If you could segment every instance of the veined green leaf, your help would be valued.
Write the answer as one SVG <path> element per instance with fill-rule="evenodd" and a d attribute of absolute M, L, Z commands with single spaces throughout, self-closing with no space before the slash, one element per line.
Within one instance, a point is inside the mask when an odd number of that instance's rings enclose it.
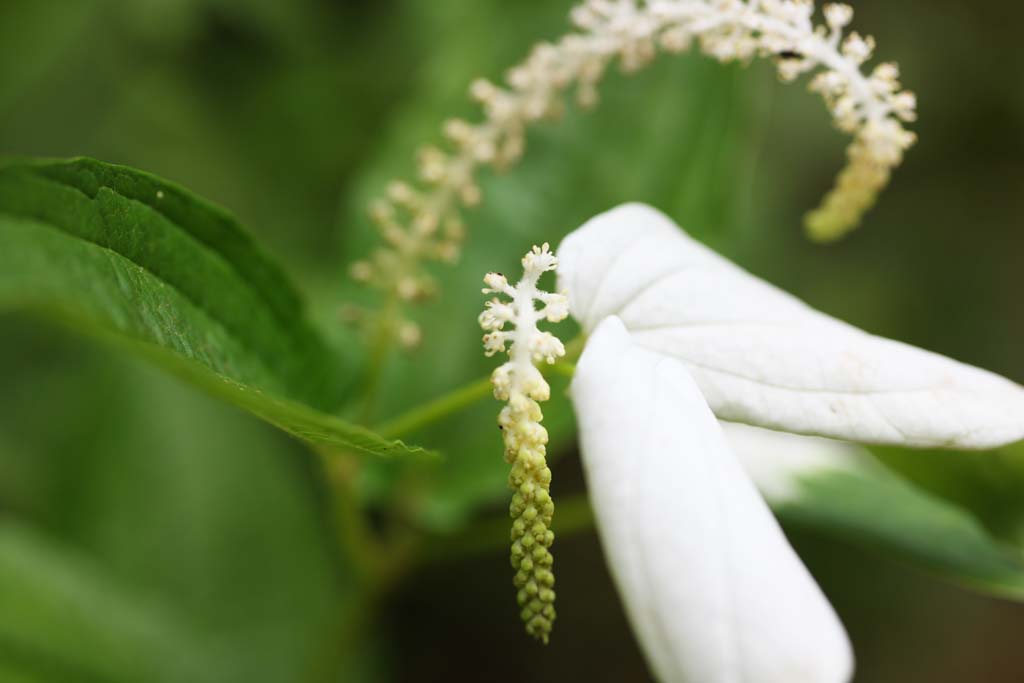
<path fill-rule="evenodd" d="M 317 444 L 391 456 L 414 451 L 400 442 L 392 442 L 324 412 L 337 407 L 349 375 L 306 319 L 300 298 L 282 274 L 229 215 L 180 188 L 148 174 L 87 159 L 67 161 L 13 163 L 0 167 L 0 308 L 30 308 L 59 316 L 75 325 L 124 342 L 184 377 L 291 433 Z"/>

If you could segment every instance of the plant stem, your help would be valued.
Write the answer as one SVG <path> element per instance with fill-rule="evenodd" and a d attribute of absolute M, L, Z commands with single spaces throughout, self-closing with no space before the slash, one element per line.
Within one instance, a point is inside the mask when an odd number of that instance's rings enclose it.
<path fill-rule="evenodd" d="M 377 533 L 370 525 L 355 490 L 355 480 L 362 462 L 355 458 L 322 458 L 325 473 L 331 486 L 333 511 L 340 544 L 348 553 L 356 580 L 364 586 L 362 593 L 370 601 L 384 593 L 403 576 L 418 545 L 418 536 L 404 529 L 388 534 Z"/>
<path fill-rule="evenodd" d="M 363 402 L 360 417 L 361 424 L 369 424 L 372 420 L 376 405 L 376 401 L 381 382 L 381 377 L 389 355 L 392 349 L 396 333 L 396 323 L 399 307 L 398 299 L 391 294 L 386 301 L 381 313 L 376 322 L 376 329 L 371 339 L 370 355 L 364 387 Z"/>
<path fill-rule="evenodd" d="M 366 521 L 354 492 L 353 483 L 357 475 L 360 464 L 357 459 L 328 457 L 323 449 L 317 449 L 321 456 L 321 462 L 331 490 L 334 519 L 342 547 L 350 553 L 353 566 L 359 579 L 364 580 L 372 576 L 379 562 L 379 550 Z"/>
<path fill-rule="evenodd" d="M 490 395 L 493 390 L 489 376 L 472 381 L 439 397 L 419 405 L 400 415 L 374 427 L 374 431 L 387 438 L 396 438 L 418 430 L 469 406 Z M 564 361 L 551 365 L 542 365 L 540 369 L 546 374 L 554 373 L 571 378 L 575 369 L 574 363 Z M 581 335 L 566 344 L 566 359 L 578 356 L 585 340 Z"/>
<path fill-rule="evenodd" d="M 574 375 L 576 367 L 574 363 L 572 363 L 561 361 L 547 367 L 548 373 L 544 374 L 556 374 L 571 379 Z"/>
<path fill-rule="evenodd" d="M 473 381 L 437 398 L 415 407 L 404 413 L 375 427 L 374 431 L 387 438 L 394 438 L 420 429 L 450 414 L 460 410 L 490 395 L 492 388 L 489 376 Z"/>
<path fill-rule="evenodd" d="M 586 335 L 581 332 L 565 345 L 566 352 L 563 363 L 573 365 L 581 354 L 587 339 Z"/>

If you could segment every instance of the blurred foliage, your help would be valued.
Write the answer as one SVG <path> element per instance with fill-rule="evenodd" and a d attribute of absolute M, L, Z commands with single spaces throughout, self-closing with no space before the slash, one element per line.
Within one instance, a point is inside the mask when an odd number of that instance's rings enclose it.
<path fill-rule="evenodd" d="M 332 651 L 330 639 L 353 596 L 344 581 L 348 563 L 333 553 L 332 532 L 323 515 L 323 496 L 311 457 L 282 436 L 152 370 L 124 362 L 28 320 L 5 320 L 5 342 L 21 344 L 22 354 L 4 354 L 0 418 L 4 438 L 0 453 L 3 511 L 0 515 L 0 652 L 40 680 L 197 681 L 299 680 L 316 659 Z"/>
<path fill-rule="evenodd" d="M 562 620 L 551 647 L 536 653 L 518 631 L 504 552 L 419 573 L 352 653 L 340 645 L 355 626 L 362 593 L 337 541 L 336 518 L 314 457 L 266 426 L 134 363 L 23 316 L 4 316 L 0 324 L 0 680 L 348 680 L 388 675 L 397 680 L 554 680 L 558 675 L 635 681 L 645 676 L 592 536 L 556 545 Z M 921 102 L 920 140 L 861 229 L 842 244 L 822 248 L 804 240 L 799 220 L 832 182 L 844 144 L 817 100 L 792 86 L 778 87 L 766 65 L 726 68 L 695 57 L 664 59 L 635 77 L 607 79 L 600 107 L 535 129 L 523 165 L 484 182 L 485 205 L 468 215 L 472 237 L 459 267 L 441 272 L 445 297 L 421 309 L 426 344 L 416 355 L 391 359 L 377 416 L 380 420 L 488 372 L 493 365 L 479 354 L 479 279 L 484 271 L 509 269 L 532 242 L 556 240 L 597 211 L 629 199 L 654 203 L 721 252 L 822 309 L 861 326 L 1024 380 L 1021 255 L 1024 251 L 1024 95 L 1012 88 L 1020 58 L 1017 3 L 858 2 L 856 26 L 876 35 L 882 57 L 896 60 Z M 232 209 L 295 278 L 334 345 L 353 344 L 357 333 L 339 322 L 343 301 L 373 302 L 345 280 L 341 264 L 367 251 L 373 237 L 364 206 L 391 178 L 411 175 L 416 147 L 437 139 L 443 118 L 474 114 L 464 90 L 475 75 L 497 77 L 537 40 L 564 32 L 570 2 L 265 0 L 0 1 L 0 154 L 42 156 L 87 155 L 152 171 Z M 1024 678 L 1024 656 L 1004 634 L 1024 624 L 1022 608 L 970 597 L 808 534 L 794 539 L 852 631 L 864 681 L 1017 681 Z M 422 444 L 447 444 L 442 467 L 365 467 L 361 482 L 379 503 L 400 495 L 412 521 L 455 534 L 472 513 L 503 508 L 505 473 L 493 404 L 486 401 L 413 438 Z M 880 458 L 924 489 L 971 510 L 1001 539 L 1024 543 L 1024 452 L 1018 447 L 990 454 L 879 452 Z M 571 456 L 572 427 L 561 383 L 549 408 L 553 450 Z M 582 489 L 576 458 L 562 457 L 555 470 L 555 498 Z M 528 653 L 512 667 L 507 652 Z"/>

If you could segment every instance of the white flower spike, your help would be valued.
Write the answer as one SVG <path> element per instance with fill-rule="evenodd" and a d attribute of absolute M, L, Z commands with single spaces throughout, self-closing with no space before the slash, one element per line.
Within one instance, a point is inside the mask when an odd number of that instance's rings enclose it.
<path fill-rule="evenodd" d="M 542 274 L 557 268 L 557 260 L 546 243 L 541 247 L 534 247 L 522 260 L 524 276 L 513 288 L 501 273 L 487 273 L 484 292 L 507 296 L 511 301 L 505 302 L 496 297 L 487 302 L 478 320 L 486 333 L 483 338 L 486 356 L 508 351 L 510 359 L 491 374 L 495 398 L 507 402 L 498 419 L 505 447 L 505 459 L 512 466 L 508 486 L 514 491 L 509 514 L 513 518 L 511 561 L 515 570 L 514 583 L 523 621 L 529 634 L 547 644 L 555 617 L 553 559 L 550 549 L 555 536 L 550 529 L 554 508 L 550 493 L 551 472 L 546 463 L 547 432 L 540 423 L 542 415 L 539 403 L 550 398 L 550 387 L 533 363 L 544 361 L 551 363 L 566 353 L 562 342 L 548 332 L 541 332 L 537 326 L 538 321 L 558 322 L 568 317 L 568 300 L 565 295 L 549 293 L 537 288 Z M 506 331 L 506 323 L 514 328 Z"/>
<path fill-rule="evenodd" d="M 560 286 L 569 290 L 573 315 L 589 333 L 610 314 L 618 316 L 640 346 L 683 362 L 718 418 L 797 433 L 820 435 L 861 442 L 919 447 L 988 449 L 1024 438 L 1024 388 L 998 375 L 902 343 L 874 336 L 816 311 L 794 297 L 755 277 L 693 240 L 664 215 L 645 205 L 627 204 L 595 217 L 564 240 L 558 251 Z"/>
<path fill-rule="evenodd" d="M 840 622 L 726 444 L 722 431 L 683 364 L 634 344 L 620 320 L 610 316 L 594 330 L 576 370 L 571 392 L 580 427 L 581 450 L 602 542 L 632 625 L 657 679 L 663 683 L 795 683 L 845 683 L 852 674 L 852 652 Z"/>
<path fill-rule="evenodd" d="M 792 81 L 805 74 L 815 74 L 808 85 L 822 96 L 838 128 L 852 135 L 847 164 L 819 207 L 805 217 L 809 235 L 822 240 L 836 239 L 858 224 L 916 138 L 903 124 L 916 120 L 916 98 L 900 84 L 897 65 L 888 61 L 866 68 L 875 47 L 873 38 L 846 31 L 854 10 L 846 4 L 825 4 L 822 8 L 824 24 L 814 20 L 815 7 L 810 0 L 584 0 L 570 12 L 576 30 L 551 43 L 539 43 L 524 61 L 507 72 L 504 86 L 480 79 L 471 84 L 470 95 L 482 105 L 484 116 L 478 124 L 454 118 L 443 126 L 448 148 L 428 147 L 420 151 L 420 185 L 392 182 L 385 198 L 374 202 L 370 213 L 385 244 L 370 259 L 353 264 L 351 274 L 356 280 L 374 285 L 403 301 L 422 300 L 437 287 L 423 266 L 428 261 L 453 262 L 457 257 L 466 231 L 461 215 L 462 207 L 476 205 L 482 198 L 477 176 L 481 167 L 507 168 L 523 157 L 528 127 L 542 119 L 557 117 L 564 107 L 565 94 L 574 90 L 579 104 L 588 108 L 598 103 L 598 86 L 615 60 L 624 73 L 636 72 L 651 62 L 659 52 L 684 53 L 696 44 L 703 53 L 722 62 L 748 62 L 756 56 L 773 60 L 783 81 Z"/>

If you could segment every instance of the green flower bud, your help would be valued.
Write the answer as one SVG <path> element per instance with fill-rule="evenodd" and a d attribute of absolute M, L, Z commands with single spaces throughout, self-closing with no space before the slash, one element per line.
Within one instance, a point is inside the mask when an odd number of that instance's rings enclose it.
<path fill-rule="evenodd" d="M 509 513 L 513 520 L 511 532 L 512 544 L 511 563 L 516 572 L 513 584 L 518 588 L 517 598 L 527 633 L 544 643 L 548 643 L 555 616 L 553 605 L 555 599 L 554 576 L 550 568 L 553 564 L 553 557 L 549 549 L 555 537 L 550 527 L 555 507 L 549 492 L 551 473 L 545 462 L 542 444 L 534 444 L 532 448 L 528 446 L 519 449 L 509 476 L 509 487 L 514 491 Z"/>

